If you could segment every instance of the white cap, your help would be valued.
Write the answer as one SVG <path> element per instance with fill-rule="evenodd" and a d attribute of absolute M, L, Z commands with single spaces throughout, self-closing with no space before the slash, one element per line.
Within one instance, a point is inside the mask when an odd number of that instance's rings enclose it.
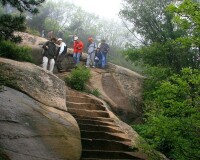
<path fill-rule="evenodd" d="M 62 38 L 58 38 L 57 41 L 62 41 Z"/>
<path fill-rule="evenodd" d="M 74 40 L 78 40 L 78 37 L 76 36 L 75 35 Z"/>

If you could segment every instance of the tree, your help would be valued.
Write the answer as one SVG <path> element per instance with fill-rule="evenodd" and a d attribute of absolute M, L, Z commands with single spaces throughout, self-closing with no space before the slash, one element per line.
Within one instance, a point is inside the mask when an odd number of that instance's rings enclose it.
<path fill-rule="evenodd" d="M 144 93 L 143 91 L 145 111 L 144 117 L 145 123 L 136 127 L 137 131 L 156 149 L 164 153 L 171 159 L 179 159 L 184 160 L 191 159 L 195 160 L 199 159 L 200 151 L 199 145 L 200 143 L 199 132 L 200 128 L 199 123 L 200 116 L 199 112 L 200 82 L 199 61 L 197 59 L 198 52 L 193 49 L 199 46 L 199 30 L 200 26 L 199 22 L 200 8 L 199 3 L 196 3 L 190 0 L 184 0 L 179 5 L 172 3 L 168 8 L 167 1 L 161 1 L 160 3 L 166 2 L 165 7 L 161 8 L 162 12 L 154 12 L 152 7 L 157 0 L 150 0 L 149 3 L 145 0 L 132 3 L 133 1 L 126 0 L 126 2 L 131 2 L 126 7 L 131 10 L 124 10 L 123 13 L 128 20 L 137 28 L 133 29 L 143 36 L 145 40 L 145 45 L 138 48 L 129 48 L 126 52 L 126 56 L 133 61 L 137 61 L 146 64 L 148 73 L 144 85 Z M 145 22 L 145 18 L 149 17 L 148 24 L 153 26 L 155 21 L 149 22 L 152 20 L 159 20 L 158 23 L 162 32 L 146 25 Z M 164 15 L 169 15 L 170 20 L 166 21 L 167 16 Z M 134 12 L 128 7 L 134 7 Z M 135 11 L 139 11 L 139 7 L 141 9 L 141 13 Z M 170 27 L 171 25 L 171 34 L 170 31 Z"/>
<path fill-rule="evenodd" d="M 173 22 L 173 13 L 168 11 L 166 8 L 172 1 L 166 0 L 161 1 L 157 0 L 143 0 L 138 1 L 132 0 L 125 0 L 124 8 L 121 12 L 121 16 L 130 22 L 133 26 L 132 30 L 136 32 L 144 38 L 144 42 L 142 47 L 135 49 L 129 49 L 129 51 L 125 53 L 128 58 L 134 61 L 138 60 L 143 62 L 148 65 L 156 67 L 168 67 L 174 71 L 179 73 L 182 68 L 187 67 L 198 68 L 199 64 L 197 60 L 197 55 L 193 49 L 191 51 L 192 41 L 188 41 L 189 35 L 190 35 L 189 30 L 179 27 Z M 194 34 L 198 36 L 200 34 Z"/>
<path fill-rule="evenodd" d="M 124 8 L 120 11 L 120 15 L 124 21 L 126 21 L 130 22 L 130 26 L 129 24 L 130 29 L 133 33 L 135 32 L 140 35 L 143 39 L 143 44 L 147 44 L 155 42 L 164 42 L 168 39 L 170 38 L 174 39 L 175 37 L 175 33 L 173 30 L 174 26 L 171 22 L 172 17 L 169 13 L 165 11 L 166 6 L 170 4 L 173 0 L 161 0 L 163 1 L 157 0 L 124 0 L 123 7 Z"/>
<path fill-rule="evenodd" d="M 3 14 L 3 15 L 0 16 L 0 40 L 8 40 L 16 42 L 20 42 L 21 40 L 21 38 L 17 36 L 17 37 L 13 35 L 13 32 L 16 31 L 24 31 L 25 29 L 25 19 L 20 13 L 20 16 L 15 16 Z M 9 4 L 10 5 L 15 8 L 21 13 L 26 11 L 30 12 L 34 14 L 38 13 L 38 9 L 35 7 L 37 6 L 44 2 L 46 0 L 33 0 L 29 1 L 19 0 L 15 1 L 11 0 L 0 0 L 0 3 L 3 7 Z"/>
<path fill-rule="evenodd" d="M 37 6 L 44 2 L 46 0 L 32 0 L 28 1 L 24 0 L 0 0 L 0 4 L 4 5 L 2 6 L 7 6 L 5 5 L 9 4 L 13 7 L 18 9 L 21 12 L 27 11 L 35 14 L 38 13 L 38 9 L 35 7 Z"/>
<path fill-rule="evenodd" d="M 190 45 L 190 54 L 192 54 L 192 57 L 194 62 L 192 66 L 190 66 L 194 68 L 194 67 L 198 68 L 200 65 L 200 41 L 200 17 L 200 4 L 199 2 L 195 2 L 192 0 L 185 0 L 178 5 L 172 5 L 168 6 L 167 10 L 171 12 L 173 15 L 174 16 L 173 21 L 176 26 L 177 30 L 179 28 L 186 30 L 187 35 L 179 38 L 176 41 L 181 44 L 186 45 Z"/>
<path fill-rule="evenodd" d="M 141 135 L 156 149 L 162 152 L 171 159 L 176 159 L 187 160 L 189 159 L 196 160 L 200 159 L 200 136 L 199 132 L 200 128 L 200 115 L 199 111 L 200 107 L 200 74 L 199 70 L 194 70 L 186 68 L 182 70 L 180 74 L 175 74 L 169 77 L 168 76 L 168 80 L 162 81 L 159 87 L 152 93 L 153 97 L 146 101 L 146 115 L 145 124 L 141 125 L 136 128 Z"/>

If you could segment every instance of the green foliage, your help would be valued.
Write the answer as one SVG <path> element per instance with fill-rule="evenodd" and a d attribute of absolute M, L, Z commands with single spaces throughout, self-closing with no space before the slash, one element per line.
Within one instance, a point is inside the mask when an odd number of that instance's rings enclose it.
<path fill-rule="evenodd" d="M 123 0 L 124 4 L 122 9 L 120 12 L 121 17 L 125 20 L 132 24 L 132 28 L 129 29 L 134 33 L 135 32 L 141 36 L 144 37 L 143 44 L 147 44 L 155 42 L 164 42 L 168 39 L 174 39 L 177 35 L 179 31 L 177 30 L 173 30 L 173 25 L 171 21 L 173 16 L 169 13 L 165 11 L 166 6 L 167 6 L 173 1 L 171 0 L 130 0 Z"/>
<path fill-rule="evenodd" d="M 0 160 L 9 160 L 9 159 L 5 154 L 1 153 L 1 150 L 0 153 Z"/>
<path fill-rule="evenodd" d="M 1 0 L 0 3 L 1 4 L 4 6 L 8 4 L 9 4 L 13 7 L 18 9 L 21 12 L 27 11 L 35 14 L 38 13 L 38 9 L 35 7 L 37 6 L 44 2 L 46 0 L 35 0 L 25 1 L 19 0 L 21 1 L 15 0 Z"/>
<path fill-rule="evenodd" d="M 126 57 L 135 63 L 144 64 L 148 66 L 156 67 L 169 68 L 175 72 L 179 73 L 181 69 L 185 67 L 199 68 L 200 64 L 200 61 L 197 60 L 199 55 L 199 51 L 193 49 L 192 46 L 196 48 L 200 46 L 199 41 L 199 25 L 197 16 L 199 11 L 198 9 L 199 3 L 197 3 L 193 6 L 191 1 L 190 4 L 190 10 L 188 6 L 189 0 L 185 1 L 180 5 L 180 9 L 171 6 L 167 10 L 166 7 L 172 2 L 167 0 L 162 1 L 156 0 L 132 1 L 124 0 L 125 4 L 123 9 L 121 11 L 121 16 L 130 22 L 134 24 L 133 30 L 139 34 L 144 37 L 144 42 L 145 46 L 141 46 L 140 48 L 131 48 L 125 51 Z M 175 14 L 173 12 L 190 17 L 194 10 L 198 12 L 192 15 L 193 18 L 181 18 L 180 15 L 175 17 L 180 19 L 176 23 L 181 22 L 182 26 L 181 28 L 174 24 L 173 19 Z"/>
<path fill-rule="evenodd" d="M 175 74 L 171 76 L 166 80 L 162 81 L 158 87 L 154 89 L 151 99 L 145 100 L 146 109 L 145 114 L 146 120 L 146 124 L 136 126 L 136 130 L 156 149 L 166 154 L 169 158 L 174 159 L 181 159 L 185 160 L 190 159 L 196 160 L 200 158 L 200 147 L 199 149 L 200 139 L 199 131 L 200 129 L 200 115 L 199 111 L 200 107 L 200 71 L 186 68 L 181 71 L 181 74 Z"/>
<path fill-rule="evenodd" d="M 86 92 L 93 95 L 97 97 L 100 97 L 100 93 L 98 89 L 95 89 L 91 90 L 87 90 Z"/>
<path fill-rule="evenodd" d="M 0 160 L 10 160 L 10 159 L 4 152 L 2 147 L 0 145 Z"/>
<path fill-rule="evenodd" d="M 126 59 L 124 55 L 123 54 L 123 50 L 118 46 L 113 46 L 110 50 L 108 54 L 107 61 L 108 61 L 114 64 L 124 67 L 137 72 L 140 73 L 142 73 L 144 69 L 142 66 L 132 62 L 130 59 Z"/>
<path fill-rule="evenodd" d="M 177 38 L 177 40 L 169 40 L 164 43 L 154 43 L 149 46 L 144 46 L 138 49 L 129 49 L 125 51 L 124 52 L 128 59 L 132 60 L 134 62 L 142 62 L 147 65 L 151 66 L 169 68 L 173 70 L 175 72 L 179 72 L 182 68 L 186 67 L 199 68 L 200 62 L 197 60 L 198 56 L 198 52 L 195 52 L 195 50 L 191 50 L 191 43 L 189 40 L 188 42 L 186 38 Z"/>
<path fill-rule="evenodd" d="M 30 54 L 30 49 L 27 47 L 25 47 L 19 46 L 11 42 L 7 41 L 0 41 L 0 57 L 2 57 L 15 60 L 20 61 L 22 61 L 33 62 L 32 58 Z"/>
<path fill-rule="evenodd" d="M 73 69 L 69 77 L 66 78 L 66 82 L 68 86 L 69 85 L 71 88 L 81 91 L 85 90 L 86 83 L 89 79 L 91 77 L 90 70 L 85 67 L 84 67 L 80 65 L 78 66 L 76 67 L 78 68 Z"/>
<path fill-rule="evenodd" d="M 9 40 L 15 42 L 19 42 L 21 41 L 21 37 L 13 35 L 14 31 L 24 31 L 25 29 L 25 17 L 20 15 L 21 16 L 14 16 L 6 14 L 2 14 L 1 16 L 0 14 L 0 41 L 5 40 Z M 28 1 L 6 0 L 1 0 L 0 3 L 3 7 L 9 4 L 13 7 L 17 9 L 21 13 L 25 11 L 27 11 L 34 14 L 38 12 L 38 9 L 35 7 L 37 6 L 44 2 L 46 0 L 32 0 Z"/>
<path fill-rule="evenodd" d="M 36 36 L 40 36 L 40 35 L 39 31 L 28 27 L 27 29 L 26 27 L 26 32 L 30 33 L 31 34 Z"/>
<path fill-rule="evenodd" d="M 15 42 L 19 42 L 21 41 L 21 37 L 17 36 L 14 36 L 13 33 L 15 31 L 24 31 L 25 29 L 25 17 L 19 16 L 13 16 L 4 14 L 0 16 L 0 40 L 9 40 Z"/>
<path fill-rule="evenodd" d="M 4 90 L 3 86 L 8 86 L 13 88 L 18 89 L 18 86 L 17 88 L 15 79 L 9 79 L 9 78 L 4 76 L 0 74 L 0 91 L 3 91 Z M 1 66 L 0 68 L 1 70 Z"/>
<path fill-rule="evenodd" d="M 50 18 L 46 18 L 45 21 L 44 25 L 46 30 L 48 30 L 52 31 L 50 30 L 54 31 L 58 31 L 59 29 L 59 24 L 57 20 L 55 19 Z"/>
<path fill-rule="evenodd" d="M 168 11 L 174 15 L 173 20 L 173 21 L 176 25 L 177 28 L 183 29 L 187 31 L 187 36 L 183 37 L 183 39 L 185 38 L 191 41 L 189 42 L 192 43 L 194 47 L 195 46 L 199 47 L 200 43 L 199 41 L 200 27 L 200 12 L 199 7 L 200 9 L 200 3 L 193 0 L 182 0 L 184 1 L 177 6 L 171 5 L 169 5 L 166 10 Z"/>
<path fill-rule="evenodd" d="M 172 2 L 172 1 L 163 0 L 165 1 L 152 0 L 136 1 L 123 0 L 126 2 L 120 14 L 134 26 L 133 30 L 139 34 L 144 38 L 144 45 L 139 48 L 133 48 L 127 49 L 124 53 L 131 61 L 146 65 L 146 77 L 143 96 L 144 96 L 145 112 L 144 118 L 145 124 L 134 126 L 137 130 L 152 146 L 154 148 L 162 152 L 171 159 L 175 159 L 186 160 L 190 159 L 195 160 L 200 159 L 200 133 L 199 135 L 200 127 L 200 73 L 199 69 L 200 65 L 198 58 L 200 54 L 199 49 L 200 43 L 200 15 L 200 4 L 189 0 L 185 0 L 181 2 L 176 6 L 172 5 L 166 6 Z"/>

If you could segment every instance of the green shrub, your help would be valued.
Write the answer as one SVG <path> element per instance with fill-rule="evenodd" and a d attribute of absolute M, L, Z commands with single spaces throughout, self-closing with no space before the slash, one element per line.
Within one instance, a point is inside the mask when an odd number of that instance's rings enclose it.
<path fill-rule="evenodd" d="M 82 91 L 86 89 L 85 88 L 86 83 L 89 79 L 91 75 L 90 72 L 90 70 L 85 67 L 81 66 L 76 67 L 78 68 L 73 69 L 69 77 L 67 77 L 65 81 L 66 81 L 67 85 L 68 85 L 72 88 L 76 90 Z"/>
<path fill-rule="evenodd" d="M 95 89 L 86 91 L 86 92 L 95 96 L 98 97 L 100 96 L 100 93 L 98 89 L 97 88 Z"/>
<path fill-rule="evenodd" d="M 36 36 L 40 36 L 40 32 L 37 30 L 31 28 L 27 28 L 26 31 L 27 32 L 31 34 Z"/>
<path fill-rule="evenodd" d="M 145 123 L 141 125 L 134 126 L 134 129 L 148 141 L 155 149 L 160 151 L 165 154 L 168 158 L 173 159 L 187 160 L 190 159 L 195 160 L 200 159 L 200 136 L 199 132 L 200 128 L 200 95 L 200 71 L 194 69 L 186 68 L 182 69 L 180 74 L 174 74 L 166 80 L 161 81 L 159 85 L 153 90 L 151 90 L 152 94 L 151 93 L 152 98 L 148 97 L 148 100 L 145 100 Z"/>
<path fill-rule="evenodd" d="M 7 155 L 3 153 L 2 149 L 0 147 L 0 160 L 9 160 L 8 156 Z"/>
<path fill-rule="evenodd" d="M 17 89 L 19 88 L 16 86 L 16 80 L 14 79 L 9 79 L 8 77 L 1 75 L 1 72 L 0 74 L 0 91 L 3 91 L 4 90 L 4 86 L 7 86 Z"/>
<path fill-rule="evenodd" d="M 30 54 L 30 48 L 26 47 L 19 46 L 13 43 L 14 42 L 6 41 L 0 41 L 0 57 L 2 57 L 15 60 L 20 61 L 22 61 L 33 62 L 32 58 Z"/>

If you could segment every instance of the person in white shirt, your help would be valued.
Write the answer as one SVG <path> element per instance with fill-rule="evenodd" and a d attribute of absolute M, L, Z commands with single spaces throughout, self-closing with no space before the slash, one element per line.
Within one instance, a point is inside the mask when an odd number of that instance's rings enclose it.
<path fill-rule="evenodd" d="M 61 64 L 67 52 L 67 46 L 63 41 L 61 38 L 58 38 L 57 42 L 59 46 L 58 49 L 57 57 L 56 61 L 56 65 L 58 72 L 62 72 L 65 71 L 62 66 L 62 64 Z"/>

